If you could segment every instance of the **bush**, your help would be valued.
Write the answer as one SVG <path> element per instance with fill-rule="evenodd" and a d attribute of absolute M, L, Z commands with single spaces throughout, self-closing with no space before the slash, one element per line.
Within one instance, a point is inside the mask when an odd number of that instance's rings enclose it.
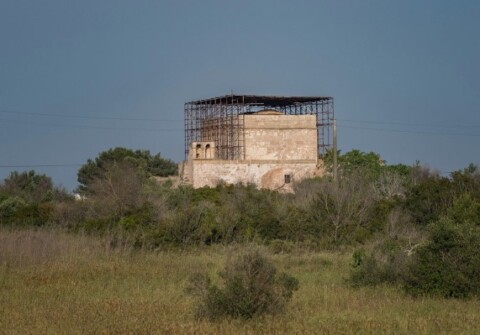
<path fill-rule="evenodd" d="M 199 303 L 197 310 L 197 316 L 201 318 L 216 319 L 228 316 L 235 318 L 242 318 L 246 319 L 265 314 L 274 314 L 283 311 L 287 302 L 291 299 L 294 291 L 298 289 L 299 284 L 297 279 L 284 273 L 277 274 L 274 265 L 256 251 L 240 257 L 226 266 L 223 272 L 219 273 L 224 282 L 223 288 L 213 284 L 209 276 L 205 274 L 196 274 L 191 278 L 188 292 L 198 297 Z"/>
<path fill-rule="evenodd" d="M 395 284 L 402 283 L 405 270 L 407 269 L 408 262 L 409 260 L 406 254 L 395 245 L 388 246 L 388 241 L 369 254 L 366 254 L 362 251 L 356 251 L 353 255 L 352 268 L 349 280 L 350 284 L 355 287 L 362 286 L 373 286 L 384 283 Z"/>
<path fill-rule="evenodd" d="M 413 295 L 433 295 L 451 298 L 465 298 L 480 294 L 480 226 L 469 222 L 457 223 L 448 218 L 443 218 L 431 226 L 431 238 L 428 244 L 419 249 L 409 271 L 405 286 L 407 291 Z"/>
<path fill-rule="evenodd" d="M 15 196 L 6 199 L 0 202 L 0 224 L 17 224 L 16 219 L 17 213 L 24 209 L 24 208 L 28 207 L 27 203 L 20 197 Z"/>

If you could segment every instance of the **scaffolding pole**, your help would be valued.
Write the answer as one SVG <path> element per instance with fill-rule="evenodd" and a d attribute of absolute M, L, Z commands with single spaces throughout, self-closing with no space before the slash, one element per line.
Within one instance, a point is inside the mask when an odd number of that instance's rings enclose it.
<path fill-rule="evenodd" d="M 215 158 L 225 160 L 240 160 L 245 158 L 244 137 L 245 120 L 244 115 L 253 113 L 263 110 L 275 110 L 287 115 L 315 115 L 317 131 L 317 150 L 320 158 L 333 146 L 334 106 L 332 97 L 322 97 L 300 96 L 292 97 L 245 95 L 235 95 L 233 93 L 229 95 L 189 102 L 184 104 L 185 148 L 185 159 L 188 159 L 189 150 L 193 142 L 202 141 L 215 141 Z"/>

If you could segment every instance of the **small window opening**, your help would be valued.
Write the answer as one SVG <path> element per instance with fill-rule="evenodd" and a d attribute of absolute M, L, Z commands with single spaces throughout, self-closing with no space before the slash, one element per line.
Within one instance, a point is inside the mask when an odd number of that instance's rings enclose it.
<path fill-rule="evenodd" d="M 201 144 L 197 144 L 196 147 L 196 158 L 200 158 L 200 156 Z"/>
<path fill-rule="evenodd" d="M 207 144 L 205 148 L 205 158 L 209 159 L 213 158 L 211 156 L 211 151 L 210 144 Z"/>
<path fill-rule="evenodd" d="M 291 183 L 291 175 L 289 174 L 285 174 L 284 177 L 284 183 L 287 184 Z"/>

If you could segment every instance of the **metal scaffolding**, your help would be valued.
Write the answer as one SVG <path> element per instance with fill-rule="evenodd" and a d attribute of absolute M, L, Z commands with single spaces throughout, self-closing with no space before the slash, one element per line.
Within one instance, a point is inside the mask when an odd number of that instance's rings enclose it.
<path fill-rule="evenodd" d="M 334 103 L 332 97 L 304 96 L 285 97 L 281 96 L 236 95 L 232 94 L 223 96 L 189 102 L 185 103 L 184 111 L 185 119 L 185 158 L 188 159 L 189 149 L 193 142 L 208 141 L 215 143 L 215 158 L 226 160 L 239 160 L 244 159 L 244 116 L 253 113 L 263 110 L 275 110 L 288 115 L 316 115 L 318 156 L 324 155 L 328 149 L 332 148 L 333 138 Z"/>

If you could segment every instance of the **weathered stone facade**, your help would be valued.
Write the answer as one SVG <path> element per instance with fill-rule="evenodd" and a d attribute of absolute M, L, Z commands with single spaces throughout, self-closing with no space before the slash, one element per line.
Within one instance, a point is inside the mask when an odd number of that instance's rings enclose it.
<path fill-rule="evenodd" d="M 206 186 L 212 187 L 220 183 L 234 184 L 239 183 L 252 183 L 261 188 L 274 189 L 288 192 L 292 190 L 292 184 L 305 178 L 323 174 L 323 170 L 319 163 L 317 152 L 317 128 L 315 115 L 288 115 L 275 111 L 263 111 L 255 113 L 236 116 L 243 125 L 241 137 L 243 145 L 242 159 L 230 160 L 217 159 L 215 152 L 216 143 L 212 141 L 200 141 L 192 142 L 190 146 L 187 160 L 179 169 L 184 182 L 190 183 L 196 188 Z"/>
<path fill-rule="evenodd" d="M 317 162 L 317 132 L 315 115 L 292 115 L 276 114 L 270 115 L 258 114 L 244 115 L 245 139 L 245 160 L 270 160 L 287 162 L 293 160 L 299 160 Z"/>

